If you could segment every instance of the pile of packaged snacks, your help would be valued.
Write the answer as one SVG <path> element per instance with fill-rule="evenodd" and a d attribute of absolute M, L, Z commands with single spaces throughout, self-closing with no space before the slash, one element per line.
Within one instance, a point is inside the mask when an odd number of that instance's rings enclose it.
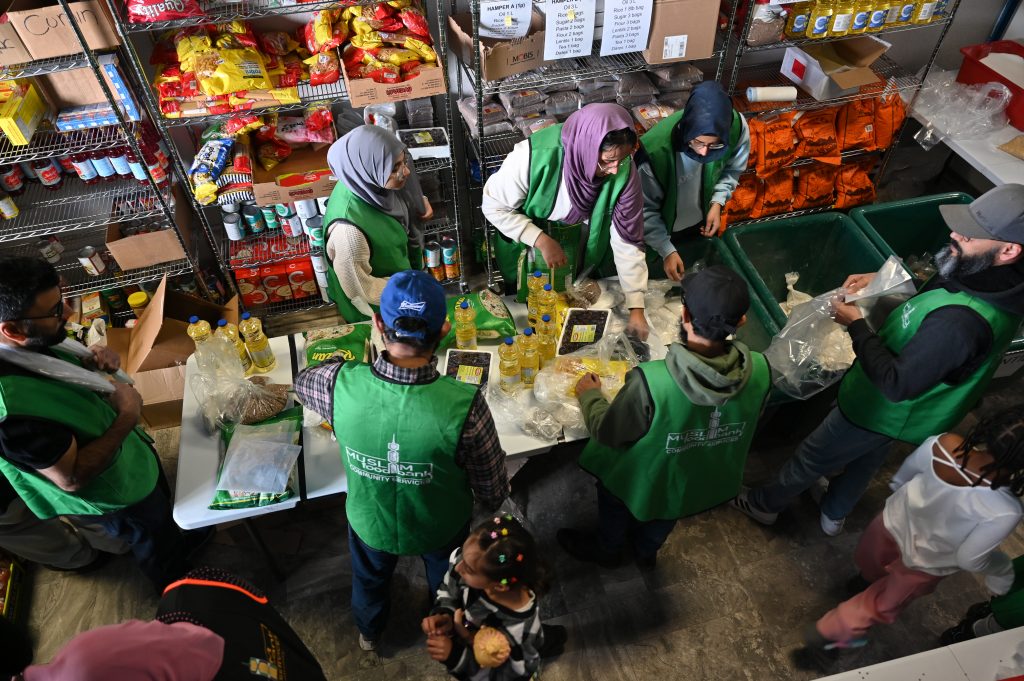
<path fill-rule="evenodd" d="M 418 0 L 392 0 L 391 2 L 349 7 L 343 10 L 334 10 L 333 25 L 338 32 L 347 33 L 349 42 L 343 49 L 343 60 L 347 76 L 353 79 L 371 79 L 375 82 L 389 84 L 411 80 L 419 75 L 421 67 L 436 67 L 438 61 L 423 8 Z"/>

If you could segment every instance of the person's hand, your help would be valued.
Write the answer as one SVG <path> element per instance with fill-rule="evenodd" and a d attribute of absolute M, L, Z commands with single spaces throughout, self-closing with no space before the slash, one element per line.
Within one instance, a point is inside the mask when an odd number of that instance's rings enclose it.
<path fill-rule="evenodd" d="M 540 250 L 545 262 L 549 268 L 556 268 L 569 264 L 565 253 L 560 244 L 547 234 L 542 233 L 535 242 L 534 247 Z"/>
<path fill-rule="evenodd" d="M 673 281 L 681 281 L 685 270 L 683 261 L 678 252 L 675 251 L 664 258 L 663 264 L 665 273 L 668 278 Z"/>
<path fill-rule="evenodd" d="M 721 224 L 721 216 L 722 206 L 716 203 L 712 203 L 708 211 L 705 225 L 701 230 L 701 234 L 706 237 L 711 237 L 718 234 Z"/>
<path fill-rule="evenodd" d="M 857 292 L 869 285 L 875 276 L 875 273 L 866 273 L 862 274 L 856 274 L 848 276 L 841 287 L 846 290 L 847 293 L 852 294 Z"/>
<path fill-rule="evenodd" d="M 638 339 L 642 341 L 646 341 L 649 335 L 649 327 L 644 312 L 644 308 L 631 308 L 630 314 L 625 331 L 627 335 Z"/>
<path fill-rule="evenodd" d="M 575 393 L 578 399 L 585 391 L 596 389 L 600 389 L 602 384 L 599 376 L 591 372 L 587 372 L 577 382 L 575 388 Z"/>
<path fill-rule="evenodd" d="M 115 352 L 104 346 L 94 346 L 89 348 L 92 353 L 92 358 L 85 358 L 82 363 L 85 368 L 92 369 L 97 369 L 105 372 L 112 373 L 120 369 L 121 364 L 119 355 Z"/>
<path fill-rule="evenodd" d="M 424 211 L 420 217 L 423 221 L 429 220 L 433 217 L 434 213 L 432 206 L 426 196 L 423 197 Z"/>
<path fill-rule="evenodd" d="M 847 303 L 839 296 L 834 296 L 831 301 L 832 309 L 834 314 L 833 319 L 839 324 L 846 327 L 853 322 L 864 317 L 859 307 L 853 303 Z"/>
<path fill-rule="evenodd" d="M 453 629 L 453 621 L 451 615 L 446 613 L 425 617 L 421 623 L 421 628 L 424 634 L 429 637 L 434 636 L 451 636 Z"/>
<path fill-rule="evenodd" d="M 447 636 L 432 636 L 427 638 L 427 648 L 429 656 L 434 660 L 442 663 L 446 661 L 451 654 L 453 646 L 451 638 Z"/>
<path fill-rule="evenodd" d="M 133 386 L 121 383 L 114 383 L 114 392 L 109 398 L 110 403 L 119 414 L 138 419 L 140 415 L 143 402 L 141 396 Z"/>

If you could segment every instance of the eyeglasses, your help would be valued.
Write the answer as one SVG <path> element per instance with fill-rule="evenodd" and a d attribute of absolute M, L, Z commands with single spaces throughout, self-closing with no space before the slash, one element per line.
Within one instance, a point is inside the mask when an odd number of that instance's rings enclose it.
<path fill-rule="evenodd" d="M 30 321 L 34 320 L 59 319 L 63 317 L 65 306 L 63 292 L 61 288 L 58 302 L 48 314 L 44 315 L 23 317 L 5 320 L 2 321 Z"/>
<path fill-rule="evenodd" d="M 721 150 L 727 146 L 723 143 L 706 143 L 696 139 L 689 141 L 689 145 L 694 151 L 699 151 L 704 149 L 712 151 Z"/>

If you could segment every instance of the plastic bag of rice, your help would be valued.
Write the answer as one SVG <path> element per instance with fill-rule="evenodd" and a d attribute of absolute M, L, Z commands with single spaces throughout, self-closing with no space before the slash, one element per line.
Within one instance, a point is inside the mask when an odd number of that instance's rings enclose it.
<path fill-rule="evenodd" d="M 305 341 L 306 367 L 315 366 L 333 357 L 340 357 L 346 361 L 365 362 L 368 355 L 368 347 L 371 334 L 371 327 L 370 322 L 355 324 L 347 324 L 312 330 L 304 333 Z"/>

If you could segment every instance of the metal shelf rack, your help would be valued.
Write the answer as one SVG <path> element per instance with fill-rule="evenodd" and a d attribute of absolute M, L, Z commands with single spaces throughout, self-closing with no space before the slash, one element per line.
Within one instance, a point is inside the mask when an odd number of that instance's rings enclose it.
<path fill-rule="evenodd" d="M 243 113 L 258 115 L 301 111 L 311 103 L 320 102 L 332 104 L 348 100 L 348 95 L 343 79 L 339 79 L 335 84 L 313 86 L 306 82 L 299 83 L 297 89 L 301 101 L 297 104 L 285 104 L 273 106 L 254 108 Z M 184 116 L 177 118 L 161 117 L 161 125 L 166 128 L 200 124 L 205 126 L 239 116 L 239 112 L 231 112 L 224 114 L 214 114 L 194 116 Z"/>
<path fill-rule="evenodd" d="M 128 143 L 128 137 L 134 137 L 137 129 L 135 125 L 129 123 L 123 128 L 117 125 L 65 132 L 53 131 L 46 131 L 34 133 L 28 145 L 15 145 L 6 137 L 0 138 L 0 164 L 9 164 L 19 162 L 26 162 L 78 153 L 109 149 Z"/>
<path fill-rule="evenodd" d="M 744 45 L 744 53 L 753 53 L 788 48 L 788 47 L 827 43 L 845 39 L 852 36 L 840 36 L 838 37 L 814 38 L 804 38 L 792 40 L 784 40 L 779 42 L 755 46 L 746 45 L 746 40 L 742 41 Z M 953 20 L 949 17 L 926 24 L 914 24 L 898 26 L 866 34 L 882 37 L 901 32 L 932 28 L 949 24 Z"/>
<path fill-rule="evenodd" d="M 43 75 L 89 67 L 89 62 L 84 53 L 70 55 L 34 61 L 16 65 L 0 66 L 0 81 L 4 81 L 28 77 Z"/>
<path fill-rule="evenodd" d="M 133 33 L 161 32 L 165 30 L 213 24 L 220 24 L 235 21 L 243 21 L 344 7 L 376 4 L 377 0 L 366 0 L 339 2 L 338 0 L 303 2 L 284 4 L 279 0 L 243 0 L 239 2 L 225 3 L 218 0 L 199 0 L 198 4 L 203 13 L 199 16 L 173 20 L 150 22 L 131 22 L 124 6 L 120 6 L 115 14 L 128 32 Z"/>
<path fill-rule="evenodd" d="M 232 268 L 249 268 L 289 261 L 308 256 L 313 252 L 320 253 L 321 249 L 311 248 L 308 239 L 303 237 L 291 240 L 278 229 L 274 229 L 272 233 L 249 236 L 239 241 L 231 241 L 225 237 L 221 244 L 220 256 L 229 263 Z"/>

